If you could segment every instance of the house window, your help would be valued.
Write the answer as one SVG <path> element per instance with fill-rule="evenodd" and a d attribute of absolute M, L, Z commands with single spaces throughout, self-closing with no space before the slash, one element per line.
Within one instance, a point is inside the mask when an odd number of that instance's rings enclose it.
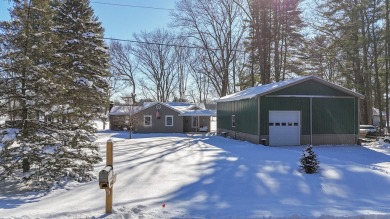
<path fill-rule="evenodd" d="M 145 115 L 144 118 L 144 126 L 152 126 L 152 116 L 150 115 Z"/>
<path fill-rule="evenodd" d="M 165 126 L 173 126 L 173 116 L 171 115 L 166 115 L 165 118 Z"/>
<path fill-rule="evenodd" d="M 232 115 L 232 127 L 236 127 L 236 119 L 235 115 Z"/>
<path fill-rule="evenodd" d="M 192 117 L 192 128 L 197 128 L 198 126 L 198 117 Z"/>

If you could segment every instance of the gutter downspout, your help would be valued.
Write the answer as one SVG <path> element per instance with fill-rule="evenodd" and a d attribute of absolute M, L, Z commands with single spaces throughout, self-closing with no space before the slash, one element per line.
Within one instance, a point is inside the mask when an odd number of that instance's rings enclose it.
<path fill-rule="evenodd" d="M 200 133 L 200 118 L 198 115 L 197 120 L 197 124 L 198 122 L 197 127 L 197 132 Z"/>
<path fill-rule="evenodd" d="M 257 97 L 258 103 L 258 111 L 257 109 L 258 113 L 258 144 L 262 143 L 261 142 L 261 124 L 260 126 L 261 122 L 261 117 L 260 112 L 261 114 L 260 105 L 260 98 L 259 96 Z"/>
<path fill-rule="evenodd" d="M 313 143 L 313 133 L 312 128 L 313 130 L 312 124 L 313 126 L 313 122 L 312 119 L 313 121 L 312 114 L 313 116 L 312 107 L 312 99 L 314 98 L 310 97 L 310 145 L 314 144 Z"/>

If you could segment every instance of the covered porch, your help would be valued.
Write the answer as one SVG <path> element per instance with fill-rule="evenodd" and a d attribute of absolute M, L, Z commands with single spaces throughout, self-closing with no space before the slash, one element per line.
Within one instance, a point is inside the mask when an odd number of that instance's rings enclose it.
<path fill-rule="evenodd" d="M 210 132 L 211 124 L 211 119 L 212 117 L 216 117 L 216 111 L 214 110 L 187 110 L 182 113 L 178 115 L 182 117 L 183 117 L 183 131 L 186 132 Z"/>

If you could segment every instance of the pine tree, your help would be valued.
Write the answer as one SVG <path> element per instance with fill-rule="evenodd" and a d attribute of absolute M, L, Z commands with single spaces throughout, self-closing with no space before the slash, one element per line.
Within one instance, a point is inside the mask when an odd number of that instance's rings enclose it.
<path fill-rule="evenodd" d="M 314 25 L 327 39 L 330 45 L 329 49 L 336 52 L 331 56 L 338 60 L 334 70 L 336 74 L 340 74 L 339 79 L 340 84 L 359 93 L 363 94 L 366 97 L 360 101 L 359 108 L 360 120 L 361 124 L 372 124 L 372 119 L 374 103 L 373 95 L 375 90 L 373 86 L 380 83 L 374 82 L 375 68 L 374 64 L 378 60 L 374 60 L 377 56 L 374 46 L 374 38 L 372 26 L 383 22 L 378 19 L 376 5 L 375 1 L 363 1 L 359 0 L 351 1 L 327 0 L 329 1 L 319 1 L 316 10 L 318 20 L 314 21 Z M 383 42 L 378 37 L 378 42 Z"/>
<path fill-rule="evenodd" d="M 94 16 L 88 1 L 64 1 L 38 0 L 34 1 L 15 1 L 11 16 L 11 21 L 1 23 L 0 39 L 2 43 L 0 62 L 1 74 L 0 88 L 2 89 L 0 105 L 1 114 L 7 113 L 11 121 L 0 127 L 0 180 L 14 179 L 42 187 L 50 187 L 54 183 L 71 179 L 82 181 L 88 181 L 94 177 L 92 171 L 93 165 L 101 160 L 97 152 L 98 148 L 93 142 L 95 129 L 91 121 L 100 116 L 99 109 L 106 103 L 108 86 L 107 75 L 108 57 L 106 48 L 102 39 L 103 31 L 100 24 Z"/>
<path fill-rule="evenodd" d="M 54 49 L 52 45 L 53 39 L 50 29 L 52 24 L 51 19 L 51 12 L 48 0 L 42 0 L 38 1 L 23 1 L 23 4 L 19 1 L 15 1 L 15 6 L 11 14 L 11 22 L 0 22 L 0 39 L 3 44 L 3 51 L 0 56 L 2 72 L 2 98 L 8 100 L 0 102 L 5 106 L 10 117 L 16 119 L 16 115 L 20 120 L 37 119 L 40 115 L 37 113 L 48 105 L 45 102 L 50 94 L 52 73 L 51 62 L 51 57 L 54 53 Z"/>
<path fill-rule="evenodd" d="M 317 158 L 317 156 L 313 150 L 313 149 L 312 145 L 308 145 L 303 152 L 302 156 L 300 159 L 301 167 L 305 172 L 310 174 L 313 173 L 317 172 L 317 171 L 319 168 L 319 163 L 320 163 Z"/>
<path fill-rule="evenodd" d="M 61 74 L 58 78 L 62 85 L 60 95 L 65 96 L 66 102 L 62 103 L 66 105 L 69 110 L 67 114 L 68 119 L 82 128 L 91 132 L 91 121 L 95 119 L 99 116 L 99 110 L 106 105 L 108 105 L 108 78 L 110 74 L 108 70 L 109 66 L 109 60 L 108 51 L 103 39 L 103 29 L 100 22 L 96 18 L 88 0 L 83 0 L 79 1 L 73 0 L 66 0 L 57 9 L 57 13 L 54 19 L 56 23 L 55 31 L 60 37 L 57 47 L 57 64 L 61 69 Z"/>
<path fill-rule="evenodd" d="M 0 127 L 1 150 L 0 155 L 0 179 L 15 179 L 38 184 L 46 182 L 44 178 L 49 177 L 55 173 L 50 172 L 47 167 L 53 163 L 52 154 L 55 150 L 57 139 L 51 137 L 56 129 L 51 125 L 46 124 L 42 121 L 43 113 L 49 110 L 52 105 L 51 92 L 56 89 L 52 79 L 54 71 L 52 67 L 52 59 L 55 51 L 52 45 L 56 37 L 51 33 L 52 23 L 51 19 L 52 13 L 49 0 L 37 0 L 35 1 L 14 1 L 14 7 L 11 13 L 11 20 L 0 24 L 0 40 L 2 44 L 2 52 L 0 56 L 1 79 L 0 83 L 1 91 L 1 114 L 7 114 L 11 121 Z"/>
<path fill-rule="evenodd" d="M 98 149 L 97 145 L 93 143 L 93 137 L 95 130 L 94 121 L 101 117 L 104 111 L 103 109 L 108 103 L 108 94 L 109 60 L 108 51 L 103 39 L 104 30 L 94 14 L 88 0 L 65 0 L 56 10 L 56 14 L 54 18 L 56 25 L 53 31 L 60 36 L 57 42 L 56 65 L 60 70 L 57 77 L 59 86 L 58 99 L 60 100 L 58 104 L 61 108 L 56 115 L 64 117 L 67 125 L 66 127 L 67 135 L 63 136 L 67 140 L 62 149 L 62 154 L 63 164 L 72 164 L 72 171 L 70 171 L 73 175 L 90 177 L 84 173 L 92 169 L 93 164 L 98 162 L 102 159 L 95 153 Z"/>
<path fill-rule="evenodd" d="M 259 82 L 264 85 L 273 81 L 278 81 L 285 80 L 287 75 L 293 73 L 298 74 L 302 72 L 300 68 L 301 64 L 294 57 L 301 47 L 303 40 L 303 36 L 300 31 L 305 26 L 301 18 L 302 11 L 299 6 L 302 0 L 248 0 L 248 18 L 247 22 L 248 28 L 248 36 L 245 44 L 249 56 L 247 65 L 250 69 L 250 73 L 248 78 L 242 80 L 250 80 L 245 82 L 253 86 Z M 259 74 L 257 79 L 254 74 Z"/>

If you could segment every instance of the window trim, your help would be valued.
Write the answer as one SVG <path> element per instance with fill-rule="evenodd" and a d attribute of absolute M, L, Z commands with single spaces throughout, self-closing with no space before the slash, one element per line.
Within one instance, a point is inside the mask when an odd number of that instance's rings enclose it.
<path fill-rule="evenodd" d="M 236 126 L 236 117 L 237 116 L 233 115 L 231 117 L 231 124 L 234 129 Z"/>
<path fill-rule="evenodd" d="M 165 115 L 165 126 L 169 127 L 173 127 L 174 125 L 173 126 L 174 122 L 174 118 L 173 115 Z M 170 126 L 167 122 L 169 120 L 167 120 L 169 117 L 172 118 L 171 122 L 172 122 Z"/>
<path fill-rule="evenodd" d="M 153 126 L 152 125 L 152 115 L 144 115 L 144 119 L 143 125 L 147 127 Z M 146 119 L 145 121 L 146 118 L 150 118 L 150 125 L 147 125 L 146 123 Z"/>

